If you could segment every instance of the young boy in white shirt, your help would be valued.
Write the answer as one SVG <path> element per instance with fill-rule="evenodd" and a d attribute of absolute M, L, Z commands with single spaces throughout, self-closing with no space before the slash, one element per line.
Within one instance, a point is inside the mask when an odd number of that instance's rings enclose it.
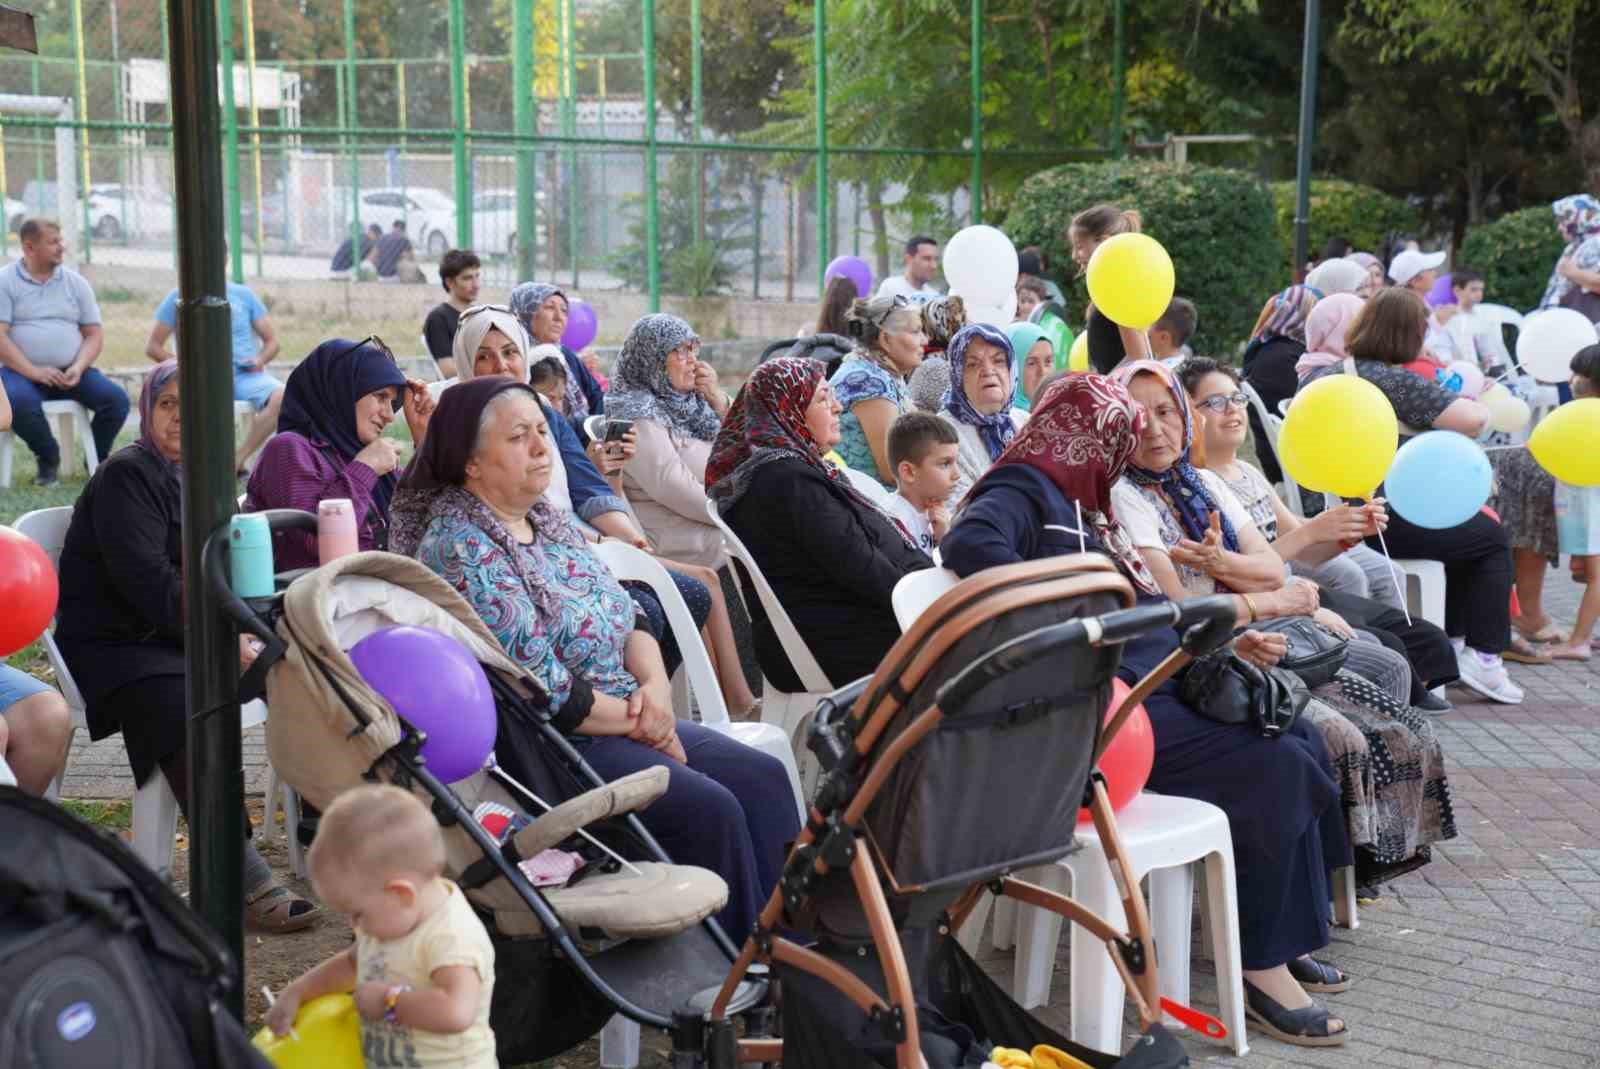
<path fill-rule="evenodd" d="M 908 412 L 898 417 L 890 428 L 887 445 L 888 458 L 896 477 L 897 491 L 886 500 L 885 507 L 890 515 L 902 524 L 921 550 L 930 556 L 948 529 L 950 517 L 945 502 L 958 477 L 957 458 L 959 442 L 955 429 L 947 422 L 930 413 Z"/>
<path fill-rule="evenodd" d="M 1511 357 L 1505 345 L 1500 324 L 1474 312 L 1485 297 L 1484 277 L 1472 268 L 1456 268 L 1451 275 L 1451 288 L 1456 301 L 1456 313 L 1443 323 L 1444 332 L 1449 336 L 1454 359 L 1469 361 L 1477 365 L 1489 376 L 1496 376 L 1511 365 Z"/>

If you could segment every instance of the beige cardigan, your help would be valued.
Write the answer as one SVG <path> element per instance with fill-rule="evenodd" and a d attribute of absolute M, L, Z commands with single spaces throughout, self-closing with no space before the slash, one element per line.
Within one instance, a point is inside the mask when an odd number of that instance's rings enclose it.
<path fill-rule="evenodd" d="M 704 479 L 712 443 L 698 439 L 674 436 L 664 424 L 651 420 L 636 421 L 637 452 L 623 469 L 623 489 L 647 535 L 663 558 L 715 568 L 727 563 L 721 533 L 707 518 Z"/>

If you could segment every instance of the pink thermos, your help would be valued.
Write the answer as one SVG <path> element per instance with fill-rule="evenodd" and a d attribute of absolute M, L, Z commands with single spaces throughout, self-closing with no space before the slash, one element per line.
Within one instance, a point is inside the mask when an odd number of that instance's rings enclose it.
<path fill-rule="evenodd" d="M 327 499 L 320 502 L 318 508 L 318 541 L 319 563 L 325 565 L 342 557 L 359 552 L 358 536 L 356 519 L 352 503 L 349 499 Z"/>

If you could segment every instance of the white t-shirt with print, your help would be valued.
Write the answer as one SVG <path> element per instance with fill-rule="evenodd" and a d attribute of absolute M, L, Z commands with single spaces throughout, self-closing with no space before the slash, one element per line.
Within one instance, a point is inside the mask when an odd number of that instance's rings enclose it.
<path fill-rule="evenodd" d="M 1112 501 L 1116 516 L 1136 548 L 1168 552 L 1186 536 L 1171 505 L 1156 488 L 1143 488 L 1123 477 L 1112 488 Z M 1255 525 L 1239 499 L 1213 471 L 1201 469 L 1199 475 L 1208 490 L 1236 531 L 1242 535 L 1246 529 L 1255 529 Z M 1183 588 L 1192 596 L 1204 596 L 1219 592 L 1219 587 L 1209 575 L 1173 561 Z"/>
<path fill-rule="evenodd" d="M 942 295 L 941 291 L 931 283 L 924 283 L 920 288 L 916 287 L 902 274 L 895 274 L 885 278 L 876 291 L 875 299 L 898 296 L 904 297 L 913 304 L 920 304 Z"/>
<path fill-rule="evenodd" d="M 931 524 L 925 511 L 920 511 L 908 500 L 898 492 L 886 496 L 881 506 L 905 527 L 919 549 L 930 556 L 937 545 L 937 541 L 934 537 Z"/>

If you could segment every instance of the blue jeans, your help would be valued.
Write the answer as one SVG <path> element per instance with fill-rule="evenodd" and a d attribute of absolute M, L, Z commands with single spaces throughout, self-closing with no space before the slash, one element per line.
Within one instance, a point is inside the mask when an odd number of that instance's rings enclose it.
<path fill-rule="evenodd" d="M 93 368 L 86 370 L 75 387 L 64 390 L 40 385 L 9 369 L 0 369 L 0 378 L 13 410 L 13 429 L 35 455 L 41 468 L 52 468 L 59 465 L 60 451 L 42 407 L 45 401 L 72 400 L 81 404 L 92 413 L 91 427 L 99 460 L 105 460 L 113 451 L 116 438 L 126 420 L 130 405 L 125 390 Z"/>

